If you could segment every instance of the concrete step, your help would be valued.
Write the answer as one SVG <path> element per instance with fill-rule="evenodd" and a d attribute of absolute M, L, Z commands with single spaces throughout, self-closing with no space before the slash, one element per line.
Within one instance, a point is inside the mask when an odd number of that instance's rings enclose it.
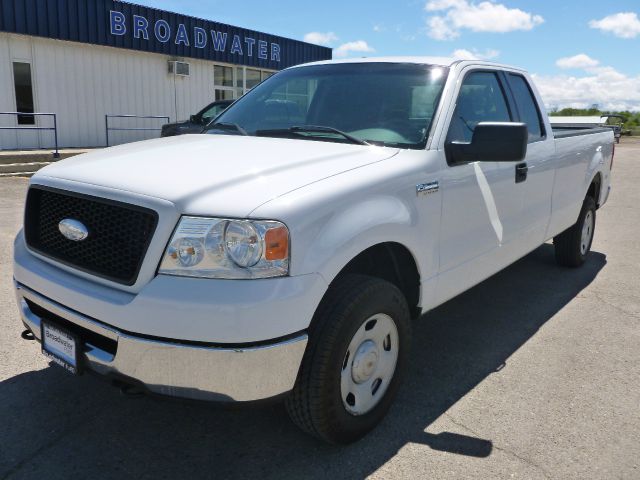
<path fill-rule="evenodd" d="M 53 162 L 88 152 L 95 149 L 65 149 L 59 151 L 59 158 L 54 158 L 53 152 L 46 150 L 8 151 L 0 151 L 0 177 L 15 176 L 30 176 L 41 168 Z"/>
<path fill-rule="evenodd" d="M 16 176 L 16 174 L 32 174 L 52 162 L 31 162 L 27 163 L 20 163 L 0 164 L 0 176 Z"/>
<path fill-rule="evenodd" d="M 50 162 L 56 160 L 52 150 L 25 150 L 21 151 L 13 150 L 0 150 L 0 164 L 19 163 L 42 162 Z M 96 149 L 78 149 L 63 149 L 59 151 L 59 159 L 62 159 L 89 152 Z"/>
<path fill-rule="evenodd" d="M 4 173 L 0 173 L 0 178 L 15 177 L 30 177 L 37 172 L 33 171 L 31 172 L 22 172 Z"/>

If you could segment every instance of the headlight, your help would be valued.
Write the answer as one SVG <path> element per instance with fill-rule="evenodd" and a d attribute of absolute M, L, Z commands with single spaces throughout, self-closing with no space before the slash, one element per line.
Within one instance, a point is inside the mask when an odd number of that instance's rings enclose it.
<path fill-rule="evenodd" d="M 285 225 L 276 221 L 257 221 L 194 217 L 182 217 L 165 253 L 160 266 L 159 273 L 173 275 L 208 278 L 242 279 L 275 277 L 287 275 L 289 268 L 289 232 Z"/>

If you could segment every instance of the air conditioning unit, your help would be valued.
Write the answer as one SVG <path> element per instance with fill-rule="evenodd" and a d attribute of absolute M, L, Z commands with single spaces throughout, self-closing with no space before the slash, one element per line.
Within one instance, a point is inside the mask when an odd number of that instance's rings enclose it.
<path fill-rule="evenodd" d="M 190 76 L 190 64 L 185 62 L 175 61 L 169 61 L 169 74 L 173 74 L 181 76 Z"/>

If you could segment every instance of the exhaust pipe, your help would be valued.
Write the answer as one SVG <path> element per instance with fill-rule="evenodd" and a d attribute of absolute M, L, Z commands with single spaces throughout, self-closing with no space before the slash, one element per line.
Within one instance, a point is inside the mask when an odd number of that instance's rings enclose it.
<path fill-rule="evenodd" d="M 35 336 L 31 330 L 27 329 L 25 329 L 21 334 L 21 338 L 28 341 L 33 341 L 35 340 Z"/>

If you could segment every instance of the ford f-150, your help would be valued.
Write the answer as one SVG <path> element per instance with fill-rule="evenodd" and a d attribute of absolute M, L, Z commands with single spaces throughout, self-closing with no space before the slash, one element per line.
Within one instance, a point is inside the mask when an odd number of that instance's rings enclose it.
<path fill-rule="evenodd" d="M 614 147 L 611 129 L 552 128 L 531 78 L 524 70 L 482 61 L 456 61 L 439 58 L 375 58 L 314 63 L 282 70 L 249 92 L 218 117 L 206 133 L 132 143 L 89 153 L 50 165 L 32 176 L 26 200 L 24 226 L 14 244 L 14 283 L 25 336 L 39 341 L 44 354 L 73 373 L 95 372 L 152 393 L 223 402 L 243 402 L 283 398 L 293 421 L 306 431 L 334 444 L 355 441 L 374 427 L 390 408 L 408 364 L 412 319 L 467 290 L 553 238 L 558 263 L 576 268 L 588 260 L 598 210 L 608 199 Z"/>

